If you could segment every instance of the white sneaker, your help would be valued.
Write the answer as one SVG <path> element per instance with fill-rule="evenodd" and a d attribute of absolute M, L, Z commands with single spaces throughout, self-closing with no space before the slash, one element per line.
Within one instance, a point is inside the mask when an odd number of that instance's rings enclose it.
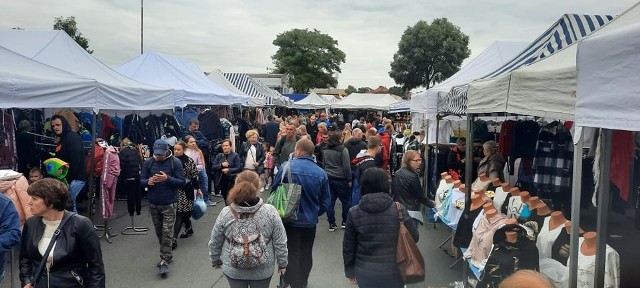
<path fill-rule="evenodd" d="M 214 202 L 210 200 L 207 200 L 205 203 L 209 206 L 216 206 L 217 202 Z"/>

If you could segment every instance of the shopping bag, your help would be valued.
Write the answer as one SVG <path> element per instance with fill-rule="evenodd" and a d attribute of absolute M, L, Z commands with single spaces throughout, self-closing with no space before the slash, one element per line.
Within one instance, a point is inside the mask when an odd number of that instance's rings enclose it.
<path fill-rule="evenodd" d="M 202 197 L 197 197 L 194 202 L 194 207 L 192 215 L 192 219 L 196 220 L 200 219 L 205 213 L 207 208 L 207 206 L 205 202 Z"/>
<path fill-rule="evenodd" d="M 302 186 L 292 182 L 291 170 L 289 166 L 291 161 L 289 161 L 284 164 L 280 184 L 267 200 L 267 202 L 277 208 L 279 214 L 282 219 L 283 223 L 288 223 L 297 221 L 297 214 L 300 202 Z M 286 172 L 288 184 L 284 182 L 285 177 L 284 176 Z"/>
<path fill-rule="evenodd" d="M 407 228 L 404 224 L 404 218 L 401 207 L 399 202 L 395 202 L 399 221 L 399 229 L 396 252 L 396 259 L 401 277 L 403 278 L 405 284 L 409 284 L 422 282 L 425 278 L 425 266 L 424 259 L 420 251 Z"/>

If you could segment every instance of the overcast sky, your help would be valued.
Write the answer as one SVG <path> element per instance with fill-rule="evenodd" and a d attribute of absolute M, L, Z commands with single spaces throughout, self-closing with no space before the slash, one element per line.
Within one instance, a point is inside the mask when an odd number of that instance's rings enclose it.
<path fill-rule="evenodd" d="M 470 37 L 471 58 L 475 57 L 494 41 L 531 42 L 565 13 L 618 15 L 635 4 L 638 0 L 547 0 L 525 1 L 503 0 L 445 0 L 367 0 L 324 0 L 320 1 L 304 0 L 146 0 L 144 4 L 144 49 L 180 56 L 196 62 L 204 72 L 217 68 L 225 72 L 265 73 L 268 67 L 273 67 L 271 57 L 277 49 L 272 43 L 278 33 L 295 28 L 317 29 L 338 41 L 340 49 L 347 54 L 339 79 L 339 87 L 344 88 L 348 85 L 376 87 L 382 85 L 389 87 L 396 84 L 388 75 L 392 58 L 403 31 L 420 20 L 431 22 L 434 18 L 446 17 Z M 51 29 L 56 16 L 75 16 L 80 30 L 88 40 L 96 58 L 115 68 L 140 54 L 140 0 L 2 0 L 0 6 L 0 29 L 16 27 L 32 30 Z"/>

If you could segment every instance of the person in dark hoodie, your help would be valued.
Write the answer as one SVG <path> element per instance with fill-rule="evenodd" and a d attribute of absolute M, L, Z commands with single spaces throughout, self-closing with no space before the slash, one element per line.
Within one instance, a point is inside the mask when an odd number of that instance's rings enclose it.
<path fill-rule="evenodd" d="M 367 150 L 367 143 L 362 140 L 363 133 L 361 129 L 355 128 L 352 132 L 352 137 L 345 142 L 344 145 L 347 149 L 349 153 L 349 157 L 351 165 L 352 191 L 352 202 L 354 198 L 354 195 L 359 194 L 359 188 L 357 168 L 356 164 L 352 162 L 357 158 L 358 154 L 362 152 Z M 352 203 L 353 207 L 354 203 Z"/>
<path fill-rule="evenodd" d="M 68 173 L 66 179 L 69 184 L 69 190 L 72 203 L 72 211 L 77 213 L 76 199 L 78 195 L 85 186 L 86 176 L 85 154 L 83 150 L 83 143 L 80 135 L 72 131 L 71 127 L 67 119 L 60 115 L 54 115 L 51 119 L 51 127 L 56 136 L 60 138 L 55 148 L 56 157 L 68 163 L 69 167 Z"/>
<path fill-rule="evenodd" d="M 362 199 L 358 204 L 350 209 L 343 240 L 343 257 L 345 274 L 350 284 L 356 284 L 360 287 L 370 287 L 403 288 L 404 284 L 396 262 L 396 243 L 398 238 L 399 228 L 398 210 L 394 201 L 389 194 L 389 180 L 387 172 L 379 168 L 368 169 L 361 177 L 361 187 Z M 419 239 L 417 227 L 413 221 L 404 221 L 405 225 L 416 243 Z M 400 205 L 400 212 L 404 219 L 409 219 L 409 215 L 404 206 Z"/>
<path fill-rule="evenodd" d="M 333 232 L 337 228 L 335 216 L 335 204 L 337 199 L 340 199 L 342 206 L 342 219 L 341 226 L 344 230 L 347 217 L 348 209 L 350 208 L 351 198 L 351 174 L 349 152 L 341 143 L 342 137 L 342 132 L 336 127 L 330 126 L 329 142 L 326 150 L 324 150 L 322 159 L 323 163 L 323 167 L 328 176 L 331 195 L 331 202 L 327 211 L 327 216 L 329 224 L 329 231 Z"/>
<path fill-rule="evenodd" d="M 157 237 L 160 244 L 160 256 L 161 260 L 158 264 L 160 277 L 166 277 L 169 272 L 168 264 L 173 260 L 172 247 L 174 231 L 174 226 L 176 218 L 176 203 L 178 200 L 178 189 L 183 187 L 186 183 L 183 166 L 179 159 L 173 157 L 168 143 L 165 140 L 159 139 L 154 142 L 153 149 L 153 156 L 144 162 L 141 172 L 140 179 L 140 185 L 148 188 L 148 195 L 149 209 Z"/>
<path fill-rule="evenodd" d="M 371 137 L 367 144 L 367 150 L 361 151 L 351 163 L 356 166 L 356 179 L 360 180 L 364 172 L 365 171 L 370 168 L 376 167 L 376 163 L 375 158 L 381 151 L 382 147 L 382 143 L 380 139 L 376 137 Z M 360 193 L 359 189 L 356 194 L 355 191 L 352 196 L 352 201 L 351 205 L 353 206 L 357 205 L 360 199 Z"/>

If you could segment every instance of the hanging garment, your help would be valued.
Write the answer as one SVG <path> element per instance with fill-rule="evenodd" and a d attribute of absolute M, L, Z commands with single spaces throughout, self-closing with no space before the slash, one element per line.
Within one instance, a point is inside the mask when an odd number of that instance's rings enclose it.
<path fill-rule="evenodd" d="M 225 133 L 221 124 L 219 115 L 212 110 L 208 110 L 198 115 L 198 119 L 200 123 L 200 127 L 199 129 L 207 139 L 211 141 L 215 141 L 221 139 L 225 139 Z"/>
<path fill-rule="evenodd" d="M 538 250 L 534 242 L 526 236 L 526 231 L 518 225 L 505 225 L 494 233 L 493 241 L 494 245 L 487 261 L 479 282 L 476 287 L 486 287 L 497 288 L 504 279 L 518 270 L 526 269 L 539 271 L 539 259 Z M 517 232 L 517 239 L 516 243 L 511 243 L 506 240 L 505 231 L 512 231 Z"/>
<path fill-rule="evenodd" d="M 577 287 L 595 287 L 594 277 L 596 262 L 595 255 L 588 256 L 583 254 L 580 248 L 585 238 L 579 238 L 578 261 L 578 266 Z M 608 245 L 606 245 L 605 259 L 604 288 L 616 288 L 620 287 L 620 257 L 617 251 L 616 251 Z M 566 265 L 570 267 L 570 261 L 568 261 Z"/>
<path fill-rule="evenodd" d="M 501 187 L 497 187 L 494 192 L 494 197 L 493 199 L 494 207 L 496 207 L 500 212 L 502 207 L 505 201 L 505 200 L 509 194 L 509 191 L 503 191 L 505 190 Z"/>
<path fill-rule="evenodd" d="M 468 248 L 473 236 L 472 225 L 482 210 L 483 212 L 482 205 L 480 207 L 474 210 L 465 210 L 462 214 L 459 220 L 453 241 L 453 246 L 460 248 Z"/>
<path fill-rule="evenodd" d="M 500 131 L 498 151 L 506 160 L 510 156 L 513 139 L 513 135 L 515 128 L 516 121 L 511 120 L 507 120 L 502 123 Z"/>
<path fill-rule="evenodd" d="M 616 130 L 612 131 L 611 148 L 611 156 L 610 179 L 620 190 L 620 197 L 625 201 L 629 201 L 630 188 L 631 166 L 634 154 L 634 139 L 633 132 L 627 131 Z"/>
<path fill-rule="evenodd" d="M 551 248 L 551 258 L 557 261 L 566 266 L 570 256 L 570 235 L 565 228 L 561 229 Z M 582 236 L 582 234 L 579 235 Z"/>
<path fill-rule="evenodd" d="M 552 230 L 549 226 L 550 221 L 551 217 L 546 217 L 536 240 L 536 245 L 539 250 L 540 258 L 552 258 L 552 247 L 556 240 L 560 234 L 565 228 L 564 223 Z"/>
<path fill-rule="evenodd" d="M 451 196 L 446 204 L 446 219 L 449 223 L 449 227 L 457 227 L 462 214 L 465 208 L 465 197 L 466 197 L 465 193 L 456 188 L 453 188 L 451 193 Z"/>
<path fill-rule="evenodd" d="M 101 192 L 102 216 L 104 220 L 108 220 L 113 215 L 113 211 L 118 177 L 120 173 L 120 162 L 117 150 L 113 146 L 109 146 L 105 149 L 102 173 L 100 180 L 101 186 L 100 192 Z"/>
<path fill-rule="evenodd" d="M 478 216 L 479 222 L 478 227 L 474 233 L 468 249 L 464 254 L 465 258 L 471 258 L 471 263 L 477 267 L 484 267 L 484 263 L 481 263 L 487 259 L 488 259 L 490 253 L 493 245 L 493 237 L 496 230 L 503 226 L 505 221 L 508 219 L 506 215 L 502 214 L 497 214 L 490 218 Z"/>
<path fill-rule="evenodd" d="M 571 190 L 573 166 L 573 144 L 571 135 L 567 129 L 557 121 L 549 124 L 541 128 L 539 134 L 534 158 L 533 167 L 535 172 L 533 182 L 538 194 L 547 192 L 556 193 L 570 193 Z"/>
<path fill-rule="evenodd" d="M 16 127 L 12 116 L 8 113 L 4 113 L 0 111 L 0 117 L 3 119 L 0 119 L 0 166 L 5 167 L 10 167 L 15 169 L 18 162 L 16 144 L 16 140 L 15 135 Z"/>
<path fill-rule="evenodd" d="M 536 146 L 538 134 L 540 128 L 538 123 L 534 121 L 519 121 L 516 122 L 513 134 L 511 149 L 509 157 L 509 167 L 517 167 L 513 165 L 515 160 L 515 159 L 525 157 L 532 158 L 535 156 Z"/>

